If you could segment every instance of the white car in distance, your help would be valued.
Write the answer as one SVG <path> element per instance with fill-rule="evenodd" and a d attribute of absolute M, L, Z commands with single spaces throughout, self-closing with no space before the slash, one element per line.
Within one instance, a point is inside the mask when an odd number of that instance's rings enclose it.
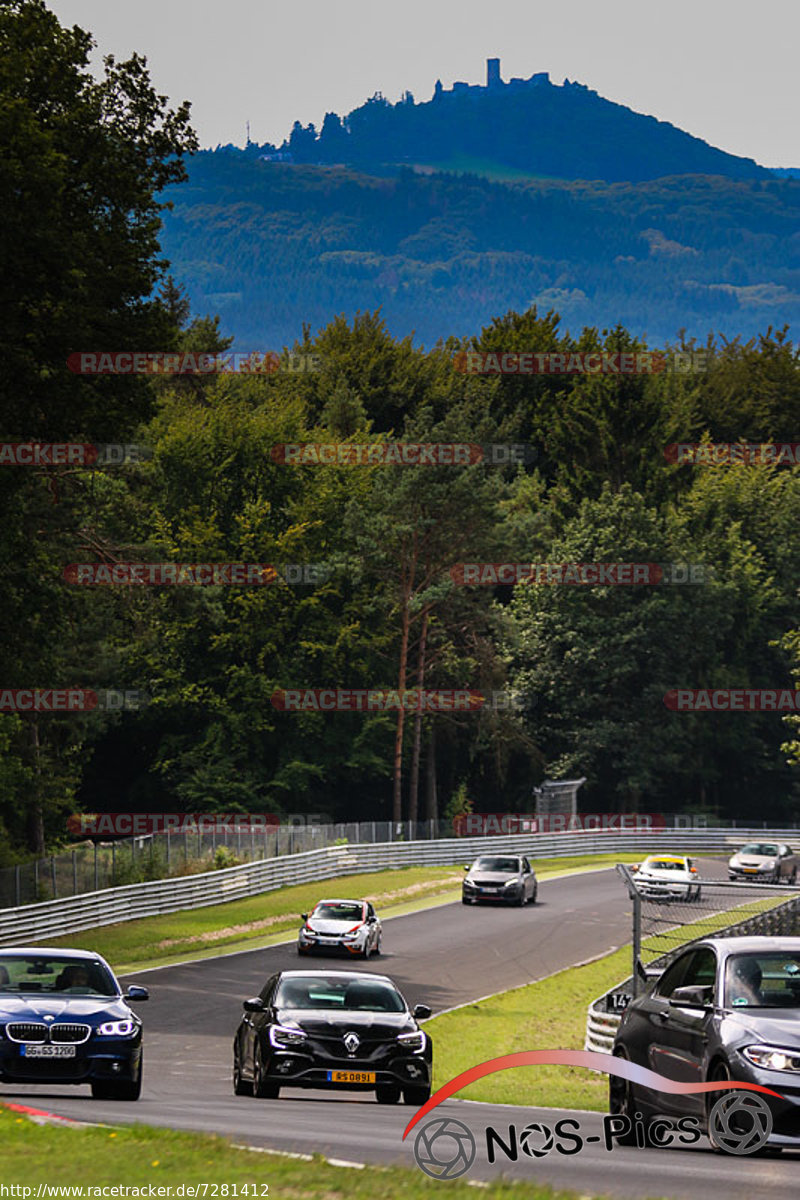
<path fill-rule="evenodd" d="M 652 899 L 698 901 L 701 896 L 701 888 L 697 869 L 692 859 L 684 856 L 660 854 L 647 857 L 634 871 L 636 888 L 641 895 Z"/>

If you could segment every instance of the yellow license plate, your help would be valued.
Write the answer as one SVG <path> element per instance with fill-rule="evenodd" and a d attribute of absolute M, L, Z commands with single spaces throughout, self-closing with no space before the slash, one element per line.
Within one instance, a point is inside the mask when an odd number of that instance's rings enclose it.
<path fill-rule="evenodd" d="M 374 1084 L 376 1080 L 376 1076 L 374 1072 L 335 1070 L 327 1072 L 328 1081 L 340 1083 L 361 1084 Z"/>

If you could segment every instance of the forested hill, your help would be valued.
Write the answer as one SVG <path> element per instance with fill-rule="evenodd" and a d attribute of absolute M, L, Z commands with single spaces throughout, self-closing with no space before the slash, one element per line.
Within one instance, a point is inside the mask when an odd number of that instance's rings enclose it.
<path fill-rule="evenodd" d="M 681 328 L 702 341 L 711 330 L 744 337 L 800 320 L 800 181 L 788 179 L 732 180 L 717 176 L 679 176 L 641 183 L 524 182 L 501 184 L 474 175 L 416 174 L 407 168 L 384 179 L 349 169 L 261 161 L 256 157 L 205 151 L 191 158 L 188 183 L 167 190 L 175 209 L 164 214 L 163 248 L 198 311 L 218 313 L 240 350 L 293 343 L 305 323 L 320 329 L 334 314 L 379 309 L 395 336 L 414 334 L 428 347 L 440 337 L 475 333 L 498 313 L 537 306 L 559 310 L 566 328 L 625 326 L 660 342 L 673 339 Z"/>
<path fill-rule="evenodd" d="M 297 123 L 279 151 L 291 154 L 293 162 L 354 164 L 362 168 L 390 163 L 454 165 L 470 162 L 546 177 L 614 181 L 641 181 L 681 174 L 709 174 L 739 179 L 767 177 L 770 173 L 750 159 L 728 154 L 670 124 L 604 98 L 582 84 L 565 80 L 562 86 L 552 85 L 546 72 L 504 83 L 499 77 L 499 62 L 486 87 L 457 82 L 449 91 L 437 84 L 432 100 L 417 104 L 408 92 L 394 105 L 379 93 L 341 119 L 336 113 L 327 113 L 320 131 Z M 275 152 L 276 147 L 261 147 L 264 153 Z"/>

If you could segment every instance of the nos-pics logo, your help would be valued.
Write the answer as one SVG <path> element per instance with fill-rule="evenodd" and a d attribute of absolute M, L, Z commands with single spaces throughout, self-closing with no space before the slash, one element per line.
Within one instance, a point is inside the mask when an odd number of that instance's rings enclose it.
<path fill-rule="evenodd" d="M 463 1073 L 438 1090 L 407 1125 L 403 1138 L 444 1099 L 469 1083 L 495 1071 L 540 1063 L 583 1066 L 633 1080 L 652 1089 L 674 1094 L 724 1092 L 708 1110 L 708 1136 L 713 1146 L 733 1155 L 752 1155 L 767 1144 L 773 1129 L 772 1111 L 759 1092 L 782 1098 L 770 1089 L 735 1081 L 682 1084 L 637 1065 L 596 1051 L 528 1051 L 491 1060 Z M 602 1116 L 602 1133 L 583 1134 L 579 1120 L 562 1117 L 552 1125 L 533 1121 L 520 1129 L 512 1123 L 501 1132 L 488 1125 L 483 1131 L 486 1157 L 490 1165 L 500 1159 L 518 1161 L 521 1154 L 536 1160 L 553 1153 L 572 1157 L 594 1142 L 610 1152 L 621 1144 L 657 1148 L 698 1143 L 702 1135 L 700 1117 L 690 1116 L 675 1118 L 656 1116 L 645 1120 L 640 1113 L 618 1112 Z M 466 1174 L 476 1159 L 478 1143 L 472 1129 L 455 1118 L 438 1116 L 420 1125 L 412 1147 L 418 1166 L 433 1179 L 454 1179 Z"/>

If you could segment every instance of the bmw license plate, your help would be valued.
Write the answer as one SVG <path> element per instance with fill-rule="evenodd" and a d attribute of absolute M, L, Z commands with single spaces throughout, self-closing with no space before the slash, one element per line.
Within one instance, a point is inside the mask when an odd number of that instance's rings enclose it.
<path fill-rule="evenodd" d="M 374 1072 L 353 1071 L 339 1070 L 327 1071 L 327 1078 L 329 1082 L 360 1084 L 374 1084 L 376 1080 L 376 1076 Z"/>
<path fill-rule="evenodd" d="M 72 1058 L 76 1057 L 76 1047 L 73 1045 L 57 1045 L 23 1044 L 20 1049 L 21 1056 L 28 1058 L 52 1058 L 56 1059 Z"/>

